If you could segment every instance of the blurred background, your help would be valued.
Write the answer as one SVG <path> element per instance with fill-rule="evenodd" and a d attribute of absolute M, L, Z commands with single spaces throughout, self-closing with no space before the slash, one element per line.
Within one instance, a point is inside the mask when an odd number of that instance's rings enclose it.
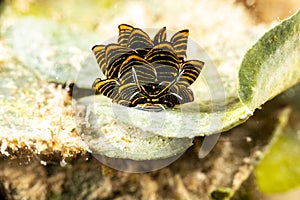
<path fill-rule="evenodd" d="M 268 103 L 244 124 L 224 133 L 209 158 L 201 160 L 196 156 L 203 138 L 197 138 L 194 145 L 178 160 L 168 167 L 154 172 L 143 174 L 129 174 L 115 171 L 98 163 L 92 156 L 85 154 L 62 162 L 60 152 L 51 155 L 24 155 L 18 152 L 7 157 L 1 144 L 0 161 L 0 199 L 149 199 L 208 199 L 209 193 L 219 188 L 231 188 L 234 192 L 233 199 L 264 199 L 269 200 L 290 199 L 300 199 L 300 122 L 300 106 L 299 102 L 300 86 L 297 85 Z M 171 30 L 189 29 L 191 38 L 204 48 L 217 66 L 219 72 L 224 75 L 223 80 L 232 93 L 236 93 L 238 68 L 245 52 L 269 29 L 300 9 L 300 0 L 199 0 L 181 1 L 167 0 L 163 1 L 155 0 L 146 1 L 138 0 L 131 1 L 111 0 L 66 0 L 62 1 L 46 0 L 0 0 L 0 73 L 5 71 L 7 57 L 11 57 L 38 74 L 52 74 L 38 65 L 51 66 L 51 58 L 66 60 L 58 48 L 69 47 L 73 57 L 71 61 L 78 68 L 92 46 L 116 35 L 118 24 L 125 23 L 142 28 L 159 28 L 165 26 Z M 62 38 L 51 35 L 59 46 L 44 50 L 41 45 L 48 40 L 43 31 L 50 27 L 49 22 L 58 23 L 61 30 L 68 28 L 74 33 Z M 246 160 L 255 155 L 256 150 L 263 151 L 262 160 L 254 165 L 254 170 Z M 40 36 L 33 36 L 30 41 L 24 41 L 29 32 L 42 32 Z M 18 21 L 30 18 L 30 26 L 22 27 Z M 223 196 L 211 197 L 217 199 L 226 199 L 227 191 Z M 46 20 L 41 27 L 36 19 Z M 288 121 L 284 124 L 280 124 L 280 119 Z M 15 50 L 20 45 L 25 48 Z M 248 141 L 251 136 L 255 142 Z M 45 77 L 38 75 L 40 80 Z"/>

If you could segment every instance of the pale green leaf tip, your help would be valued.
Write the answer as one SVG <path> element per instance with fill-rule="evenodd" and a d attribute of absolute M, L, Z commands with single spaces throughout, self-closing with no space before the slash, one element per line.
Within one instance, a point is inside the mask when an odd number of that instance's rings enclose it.
<path fill-rule="evenodd" d="M 298 12 L 269 31 L 262 37 L 259 40 L 252 48 L 248 50 L 242 62 L 239 74 L 239 96 L 243 104 L 249 107 L 249 109 L 253 111 L 257 108 L 283 91 L 299 82 L 300 78 L 300 10 Z"/>

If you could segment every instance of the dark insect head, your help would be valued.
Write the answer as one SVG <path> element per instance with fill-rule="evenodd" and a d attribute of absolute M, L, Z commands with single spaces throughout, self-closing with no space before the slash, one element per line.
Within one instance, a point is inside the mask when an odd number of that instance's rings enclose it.
<path fill-rule="evenodd" d="M 164 27 L 157 32 L 152 40 L 143 30 L 124 24 L 120 24 L 119 31 L 118 44 L 100 45 L 95 45 L 92 49 L 96 57 L 97 62 L 106 79 L 96 79 L 93 85 L 96 93 L 104 95 L 110 98 L 116 103 L 127 106 L 149 111 L 160 111 L 168 108 L 172 108 L 176 105 L 194 101 L 193 93 L 188 87 L 195 82 L 201 71 L 204 64 L 202 61 L 194 60 L 185 61 L 188 37 L 188 30 L 183 30 L 178 32 L 173 35 L 170 41 L 166 41 L 166 28 Z"/>

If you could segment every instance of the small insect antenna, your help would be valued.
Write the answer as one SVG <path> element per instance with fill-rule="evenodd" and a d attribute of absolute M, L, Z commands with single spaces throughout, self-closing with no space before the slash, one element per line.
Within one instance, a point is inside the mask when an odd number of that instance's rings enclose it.
<path fill-rule="evenodd" d="M 168 88 L 172 87 L 175 83 L 179 81 L 179 80 L 183 74 L 184 70 L 182 70 L 178 75 L 167 87 Z"/>
<path fill-rule="evenodd" d="M 141 92 L 136 92 L 132 94 L 129 99 L 130 101 Z"/>
<path fill-rule="evenodd" d="M 138 88 L 140 92 L 144 92 L 143 93 L 148 95 L 147 91 L 145 89 L 140 83 L 138 79 L 137 74 L 134 67 L 132 67 L 132 71 L 133 77 L 134 80 L 137 85 Z"/>
<path fill-rule="evenodd" d="M 166 109 L 163 105 L 159 104 L 159 106 L 163 109 L 161 110 L 166 110 Z"/>
<path fill-rule="evenodd" d="M 142 87 L 139 82 L 137 75 L 137 74 L 134 67 L 132 67 L 132 72 L 133 78 L 138 87 L 140 91 L 142 90 L 141 87 Z"/>
<path fill-rule="evenodd" d="M 176 97 L 181 100 L 183 100 L 183 98 L 179 95 L 175 93 L 171 92 L 170 94 L 174 95 Z"/>
<path fill-rule="evenodd" d="M 178 77 L 175 77 L 173 81 L 168 84 L 164 89 L 160 91 L 158 95 L 160 95 L 168 89 L 172 87 L 177 81 L 178 83 L 178 81 L 181 77 L 183 74 L 184 70 L 183 70 L 176 76 Z"/>

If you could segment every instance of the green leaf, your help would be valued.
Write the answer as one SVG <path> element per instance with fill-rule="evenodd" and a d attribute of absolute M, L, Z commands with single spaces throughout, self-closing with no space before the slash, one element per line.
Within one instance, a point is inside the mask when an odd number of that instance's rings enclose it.
<path fill-rule="evenodd" d="M 75 106 L 80 114 L 80 106 L 84 112 L 85 110 L 84 118 L 79 115 L 76 118 L 78 130 L 81 130 L 84 135 L 84 141 L 91 151 L 92 153 L 104 155 L 115 158 L 129 158 L 135 160 L 143 160 L 167 158 L 172 156 L 179 155 L 192 145 L 193 139 L 185 138 L 169 138 L 154 134 L 148 131 L 134 127 L 130 127 L 122 122 L 119 118 L 126 116 L 134 122 L 137 118 L 131 118 L 130 113 L 120 113 L 127 111 L 126 107 L 118 105 L 112 105 L 111 100 L 107 98 L 105 99 L 101 96 L 96 96 L 94 97 L 86 97 L 79 100 Z M 153 124 L 149 120 L 148 124 Z M 149 112 L 140 111 L 148 114 Z"/>
<path fill-rule="evenodd" d="M 267 193 L 278 193 L 285 192 L 289 190 L 300 186 L 300 174 L 299 170 L 300 164 L 299 158 L 300 152 L 299 142 L 300 143 L 296 130 L 292 130 L 288 128 L 283 132 L 286 133 L 282 135 L 274 145 L 270 151 L 265 157 L 257 168 L 256 170 L 256 174 L 258 185 L 262 192 Z"/>
<path fill-rule="evenodd" d="M 262 37 L 246 54 L 241 67 L 239 74 L 240 89 L 239 94 L 242 101 L 252 111 L 280 93 L 298 83 L 300 79 L 300 10 L 296 14 L 271 30 Z M 299 127 L 297 128 L 286 124 L 287 119 L 284 119 L 285 122 L 278 125 L 277 131 L 280 136 L 279 138 L 275 137 L 272 143 L 271 148 L 259 165 L 256 170 L 256 175 L 259 187 L 264 193 L 270 193 L 283 192 L 300 185 L 300 174 L 298 169 L 300 165 L 298 158 L 300 151 L 298 133 Z"/>
<path fill-rule="evenodd" d="M 102 110 L 95 113 L 99 119 L 101 119 L 106 116 L 116 119 L 128 125 L 128 128 L 135 129 L 137 128 L 141 130 L 150 132 L 155 135 L 161 135 L 167 137 L 171 137 L 180 138 L 209 135 L 210 134 L 219 132 L 226 125 L 230 126 L 233 123 L 237 123 L 237 121 L 244 121 L 248 111 L 245 108 L 242 104 L 233 104 L 226 112 L 222 111 L 218 112 L 216 109 L 214 113 L 208 113 L 199 111 L 196 103 L 186 104 L 172 110 L 169 110 L 157 112 L 149 112 L 132 108 L 130 108 L 111 103 L 111 100 L 104 96 L 97 96 L 95 99 L 95 110 Z M 112 109 L 117 110 L 117 112 L 111 112 Z"/>
<path fill-rule="evenodd" d="M 294 124 L 290 122 L 291 120 L 288 122 L 289 115 L 281 119 L 281 121 L 275 131 L 275 135 L 278 135 L 278 137 L 274 137 L 269 149 L 262 160 L 256 168 L 255 173 L 257 180 L 258 185 L 261 191 L 265 193 L 281 193 L 300 186 L 300 173 L 299 169 L 300 165 L 299 157 L 300 153 L 299 124 Z M 299 112 L 295 112 L 291 114 L 293 117 L 298 118 Z"/>
<path fill-rule="evenodd" d="M 253 111 L 260 106 L 280 93 L 294 85 L 300 81 L 300 11 L 268 32 L 247 52 L 243 60 L 239 73 L 239 94 L 241 101 Z"/>
<path fill-rule="evenodd" d="M 209 124 L 198 125 L 194 120 L 195 116 L 200 117 L 201 113 L 192 112 L 188 106 L 177 110 L 156 112 L 147 112 L 114 104 L 109 98 L 102 96 L 94 96 L 80 99 L 75 106 L 77 110 L 80 106 L 84 105 L 87 111 L 77 119 L 77 124 L 81 124 L 82 130 L 86 144 L 93 153 L 105 155 L 109 157 L 126 158 L 137 160 L 142 160 L 166 158 L 172 156 L 177 155 L 183 152 L 192 145 L 193 138 L 184 137 L 186 133 L 198 133 L 198 129 L 203 128 L 211 129 L 215 128 Z M 244 110 L 234 109 L 235 113 L 238 118 L 242 120 Z M 172 133 L 172 137 L 166 137 L 170 132 Z M 227 115 L 228 119 L 233 116 Z M 205 118 L 205 114 L 202 114 Z"/>

